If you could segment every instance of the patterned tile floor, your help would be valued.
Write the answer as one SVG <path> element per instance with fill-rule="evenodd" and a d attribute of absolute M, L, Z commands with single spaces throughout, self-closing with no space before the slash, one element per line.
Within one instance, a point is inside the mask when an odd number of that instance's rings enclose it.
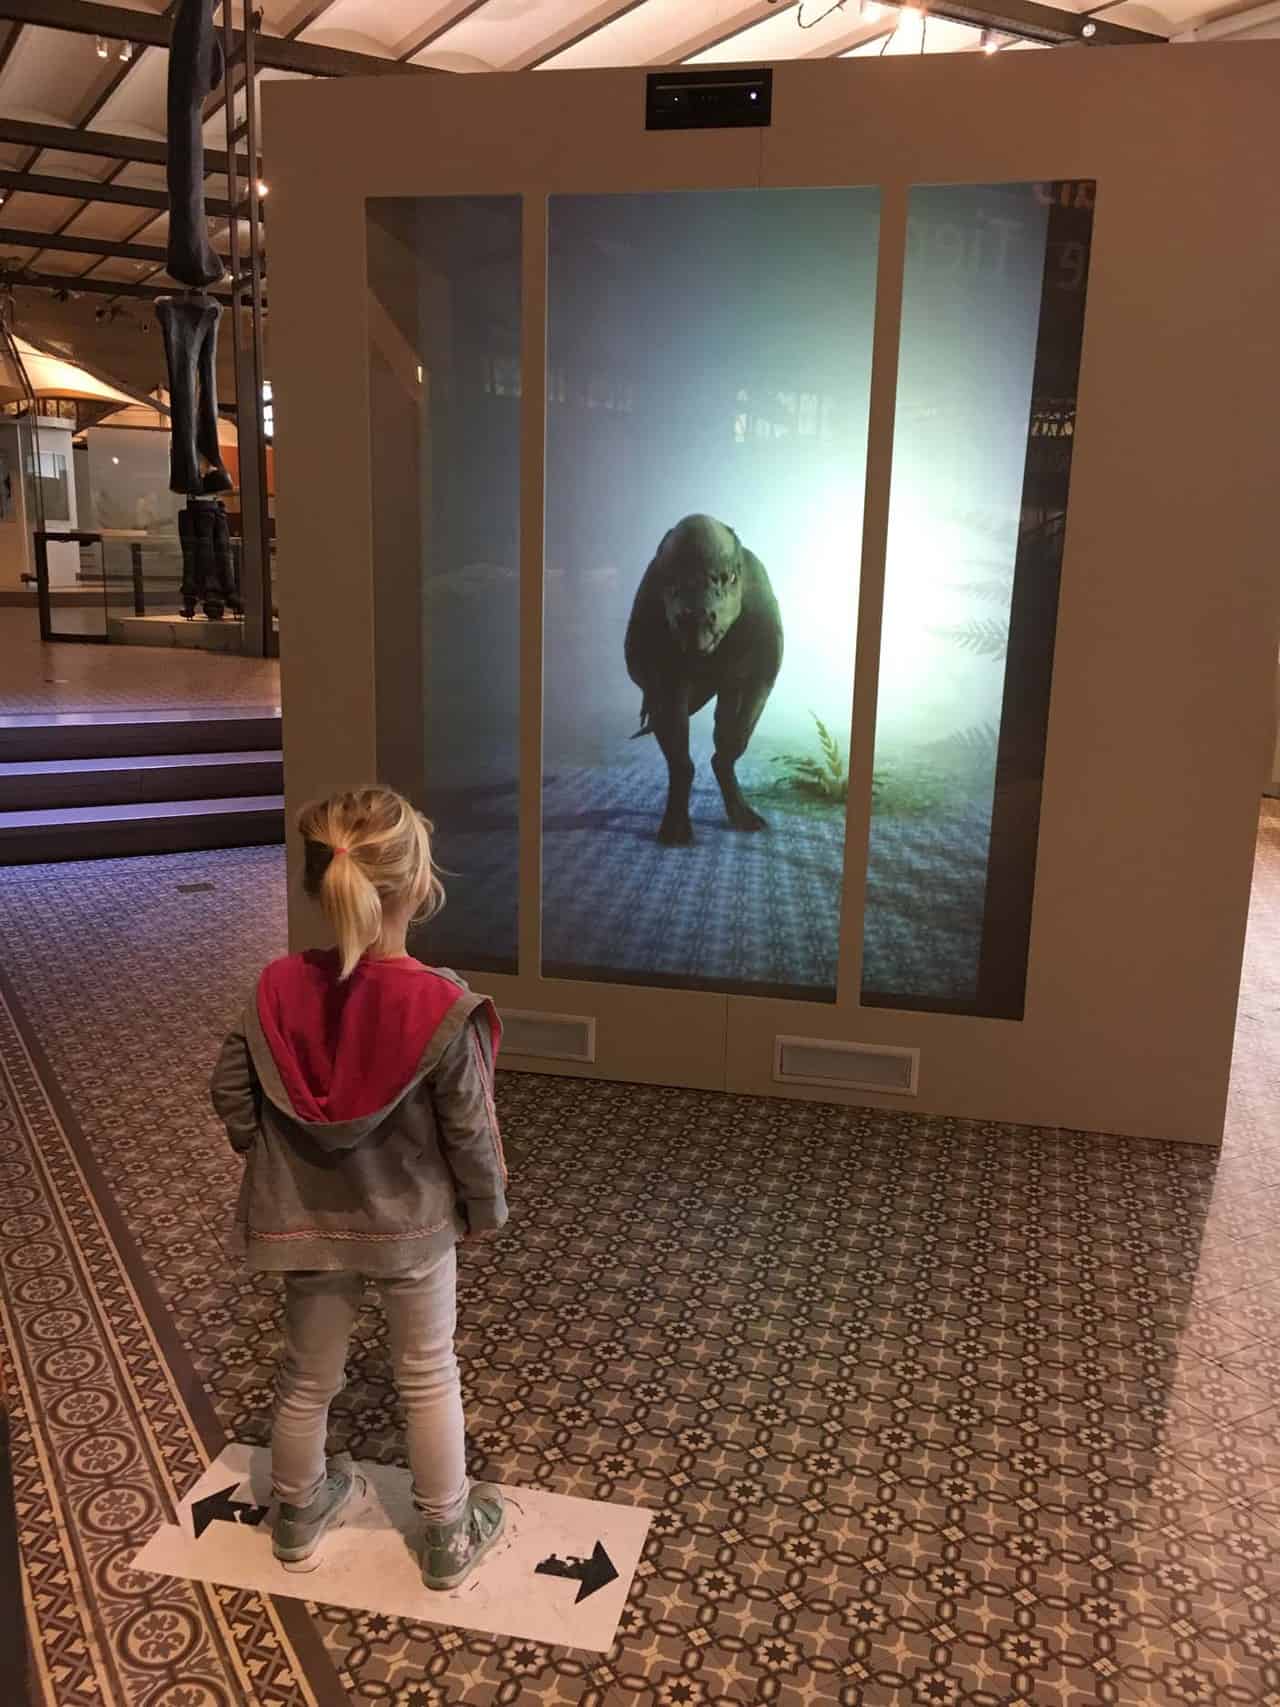
<path fill-rule="evenodd" d="M 70 643 L 40 646 L 35 609 L 0 606 L 0 715 L 106 710 L 149 710 L 188 706 L 202 709 L 217 706 L 279 704 L 279 666 L 277 661 L 148 647 Z"/>
<path fill-rule="evenodd" d="M 657 1514 L 614 1651 L 602 1657 L 132 1574 L 130 1553 L 227 1438 L 264 1439 L 279 1326 L 276 1285 L 237 1273 L 223 1246 L 238 1165 L 207 1112 L 204 1087 L 213 1050 L 256 969 L 283 937 L 280 853 L 261 850 L 20 870 L 0 890 L 6 999 L 0 1010 L 0 1280 L 17 1517 L 37 1702 L 180 1707 L 583 1703 L 585 1707 L 801 1704 L 1280 1704 L 1280 1140 L 1280 811 L 1265 810 L 1227 1143 L 1220 1156 L 1208 1149 L 512 1075 L 502 1079 L 502 1114 L 522 1151 L 508 1236 L 464 1260 L 462 1345 L 475 1466 L 498 1478 L 650 1505 Z M 334 1440 L 367 1457 L 402 1461 L 384 1336 L 370 1311 L 334 1419 Z"/>

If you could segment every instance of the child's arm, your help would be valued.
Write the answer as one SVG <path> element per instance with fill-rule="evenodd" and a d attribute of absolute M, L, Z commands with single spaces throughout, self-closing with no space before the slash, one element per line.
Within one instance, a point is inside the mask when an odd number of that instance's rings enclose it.
<path fill-rule="evenodd" d="M 507 1220 L 506 1167 L 493 1097 L 493 1046 L 482 1010 L 468 1022 L 460 1036 L 449 1047 L 432 1077 L 430 1086 L 443 1152 L 456 1181 L 471 1235 L 498 1230 Z"/>
<path fill-rule="evenodd" d="M 213 1072 L 210 1089 L 214 1109 L 226 1128 L 230 1143 L 237 1152 L 248 1152 L 259 1133 L 259 1091 L 244 1031 L 237 1026 L 226 1039 Z"/>

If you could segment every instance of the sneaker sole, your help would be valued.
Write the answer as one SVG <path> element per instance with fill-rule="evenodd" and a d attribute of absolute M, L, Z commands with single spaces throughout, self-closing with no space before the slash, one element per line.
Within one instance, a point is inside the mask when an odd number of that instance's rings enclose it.
<path fill-rule="evenodd" d="M 341 1527 L 344 1515 L 358 1492 L 363 1493 L 365 1485 L 362 1477 L 356 1475 L 345 1499 L 329 1514 L 320 1530 L 304 1553 L 292 1548 L 286 1554 L 273 1549 L 275 1559 L 286 1571 L 297 1574 L 307 1573 L 316 1570 L 321 1562 L 317 1555 L 322 1541 L 333 1529 Z"/>
<path fill-rule="evenodd" d="M 424 1574 L 423 1581 L 425 1586 L 434 1591 L 447 1591 L 457 1587 L 469 1577 L 483 1559 L 505 1533 L 506 1519 L 506 1508 L 504 1504 L 498 1525 L 492 1534 L 476 1552 L 463 1570 L 446 1578 L 430 1578 Z"/>

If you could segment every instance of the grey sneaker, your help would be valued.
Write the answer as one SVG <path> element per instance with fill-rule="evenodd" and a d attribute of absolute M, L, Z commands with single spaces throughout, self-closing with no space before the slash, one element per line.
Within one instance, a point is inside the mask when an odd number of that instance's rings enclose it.
<path fill-rule="evenodd" d="M 300 1507 L 281 1502 L 274 1525 L 273 1538 L 274 1556 L 289 1570 L 307 1569 L 325 1533 L 338 1522 L 355 1489 L 357 1480 L 349 1454 L 339 1454 L 330 1462 L 326 1479 L 319 1492 L 307 1506 Z"/>
<path fill-rule="evenodd" d="M 454 1589 L 466 1578 L 504 1532 L 505 1506 L 500 1491 L 492 1485 L 481 1484 L 472 1488 L 464 1514 L 450 1524 L 427 1523 L 423 1553 L 423 1581 L 427 1587 L 438 1590 Z"/>

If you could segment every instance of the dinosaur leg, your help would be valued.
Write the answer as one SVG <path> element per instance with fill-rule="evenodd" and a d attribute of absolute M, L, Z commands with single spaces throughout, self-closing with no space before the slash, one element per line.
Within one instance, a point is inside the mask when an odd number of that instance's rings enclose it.
<path fill-rule="evenodd" d="M 214 571 L 214 585 L 229 610 L 237 616 L 241 613 L 242 607 L 235 581 L 232 549 L 225 507 L 219 502 L 211 505 L 212 521 L 212 544 Z"/>
<path fill-rule="evenodd" d="M 689 712 L 687 696 L 671 696 L 659 701 L 651 701 L 651 726 L 668 766 L 668 795 L 665 813 L 658 834 L 659 843 L 670 846 L 689 845 L 693 840 L 689 808 L 694 769 L 689 750 Z"/>
<path fill-rule="evenodd" d="M 212 620 L 220 620 L 225 612 L 217 586 L 214 547 L 214 521 L 211 504 L 202 503 L 194 507 L 197 572 L 200 596 L 206 617 Z"/>
<path fill-rule="evenodd" d="M 198 391 L 195 426 L 197 449 L 208 465 L 202 484 L 202 490 L 209 495 L 231 490 L 234 483 L 223 463 L 218 433 L 216 358 L 218 329 L 221 310 L 217 303 L 210 303 L 199 346 L 197 369 Z"/>
<path fill-rule="evenodd" d="M 167 96 L 167 154 L 166 173 L 170 202 L 167 260 L 168 274 L 190 289 L 205 289 L 224 277 L 224 266 L 210 244 L 205 205 L 203 111 L 205 99 L 222 79 L 225 69 L 213 19 L 213 0 L 178 0 L 173 16 L 169 56 Z"/>
<path fill-rule="evenodd" d="M 736 765 L 746 751 L 773 686 L 772 681 L 761 684 L 730 684 L 718 695 L 715 718 L 713 770 L 721 789 L 729 821 L 733 828 L 743 831 L 758 831 L 767 827 L 767 821 L 746 802 L 736 775 Z"/>
<path fill-rule="evenodd" d="M 170 490 L 186 495 L 200 492 L 202 483 L 196 441 L 197 376 L 200 338 L 203 326 L 203 302 L 163 297 L 155 306 L 162 333 L 169 385 L 171 420 Z"/>
<path fill-rule="evenodd" d="M 183 614 L 188 619 L 194 618 L 199 596 L 197 577 L 197 546 L 195 532 L 195 520 L 189 505 L 178 512 L 179 535 L 182 560 L 181 598 Z"/>

